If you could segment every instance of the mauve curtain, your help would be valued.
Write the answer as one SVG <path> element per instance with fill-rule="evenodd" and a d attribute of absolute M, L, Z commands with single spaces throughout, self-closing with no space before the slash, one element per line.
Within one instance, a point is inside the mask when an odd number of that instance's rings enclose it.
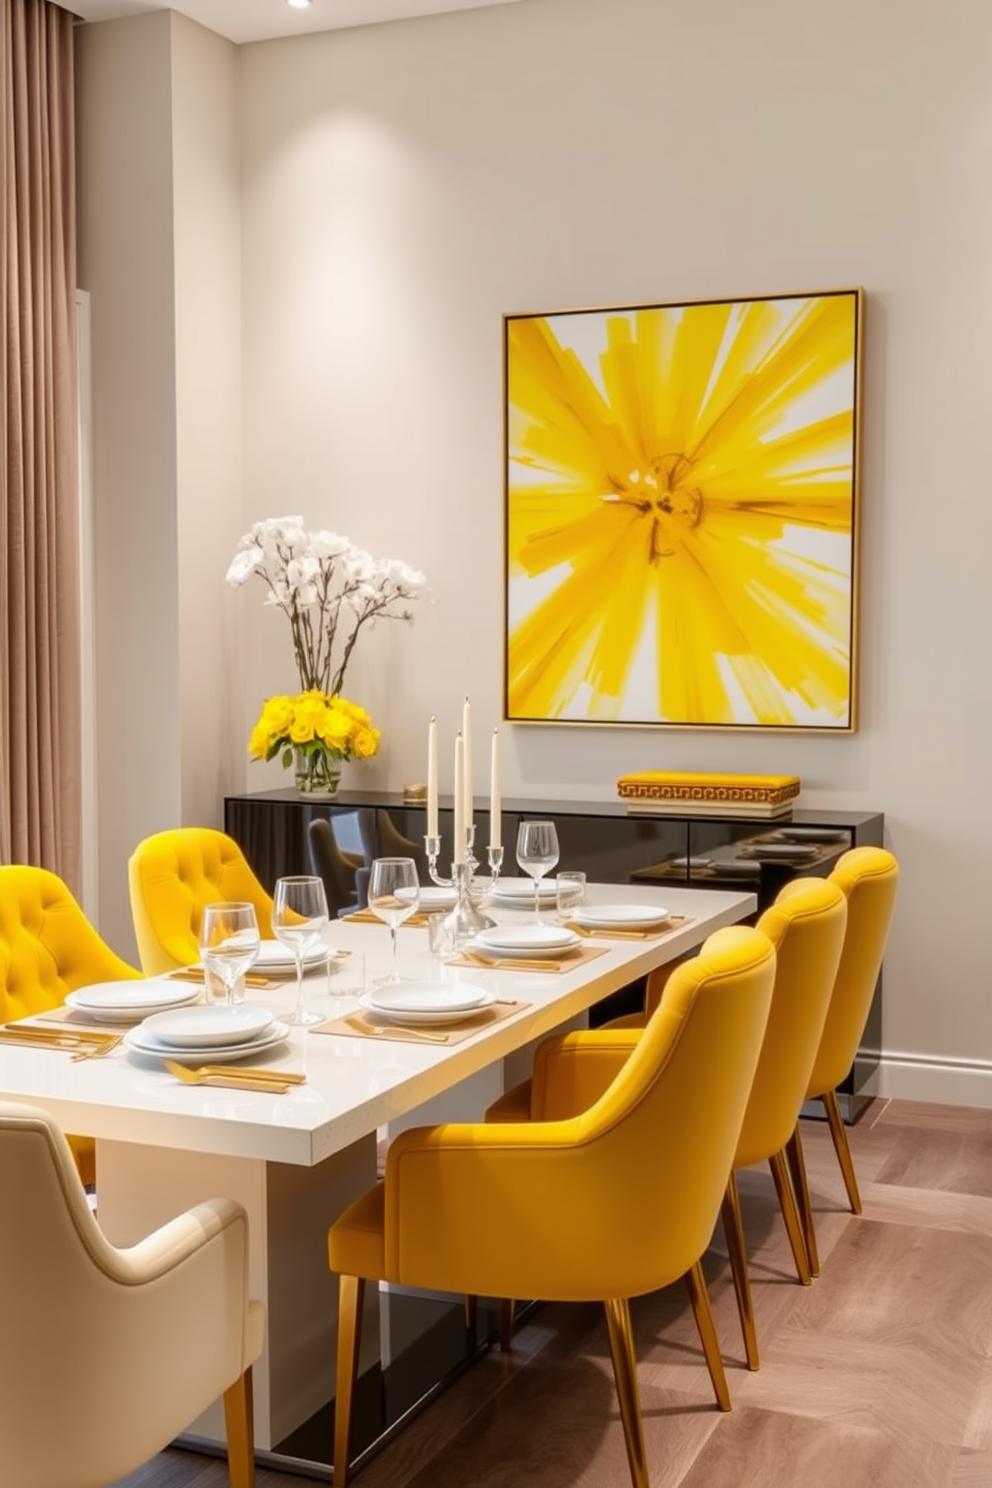
<path fill-rule="evenodd" d="M 77 887 L 81 790 L 77 434 L 75 346 L 75 245 L 73 19 L 69 12 L 45 0 L 0 0 L 0 87 L 3 93 L 0 144 L 0 324 L 3 346 L 4 437 L 0 475 L 0 860 L 48 867 Z"/>

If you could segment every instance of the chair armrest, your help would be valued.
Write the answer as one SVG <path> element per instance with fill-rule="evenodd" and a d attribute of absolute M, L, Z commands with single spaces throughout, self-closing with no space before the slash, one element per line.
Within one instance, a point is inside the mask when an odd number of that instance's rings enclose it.
<path fill-rule="evenodd" d="M 538 1047 L 535 1058 L 530 1105 L 530 1119 L 534 1121 L 551 1121 L 566 1120 L 587 1110 L 597 1102 L 613 1082 L 639 1042 L 640 1029 L 579 1030 L 548 1039 Z"/>

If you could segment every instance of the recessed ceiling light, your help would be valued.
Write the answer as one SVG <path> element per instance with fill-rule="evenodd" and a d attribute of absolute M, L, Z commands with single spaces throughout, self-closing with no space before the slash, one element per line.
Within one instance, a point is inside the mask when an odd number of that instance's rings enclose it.
<path fill-rule="evenodd" d="M 287 2 L 291 7 L 303 9 L 308 7 L 312 4 L 312 0 L 287 0 Z"/>

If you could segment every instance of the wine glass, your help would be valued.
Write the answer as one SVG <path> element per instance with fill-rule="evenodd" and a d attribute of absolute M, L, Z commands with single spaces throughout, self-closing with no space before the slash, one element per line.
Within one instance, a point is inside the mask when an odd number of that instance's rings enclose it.
<path fill-rule="evenodd" d="M 420 888 L 416 862 L 410 857 L 387 857 L 374 860 L 371 866 L 368 895 L 368 908 L 389 926 L 392 944 L 392 963 L 390 975 L 375 980 L 389 985 L 401 981 L 397 967 L 397 928 L 418 909 Z"/>
<path fill-rule="evenodd" d="M 516 857 L 519 868 L 534 879 L 536 921 L 540 924 L 540 881 L 547 872 L 557 864 L 559 857 L 559 847 L 555 825 L 553 821 L 532 820 L 519 823 L 516 850 Z"/>
<path fill-rule="evenodd" d="M 200 953 L 206 976 L 208 997 L 212 987 L 218 984 L 224 988 L 225 1006 L 233 1006 L 235 988 L 239 980 L 257 960 L 260 948 L 260 938 L 254 905 L 246 902 L 217 902 L 205 906 L 200 933 Z"/>
<path fill-rule="evenodd" d="M 292 1025 L 308 1025 L 322 1021 L 323 1014 L 306 1010 L 303 1005 L 303 963 L 306 952 L 321 943 L 322 934 L 328 922 L 328 909 L 323 880 L 313 876 L 287 876 L 276 881 L 271 921 L 273 933 L 279 941 L 293 952 L 297 974 L 297 1001 L 295 1009 L 285 1020 Z"/>

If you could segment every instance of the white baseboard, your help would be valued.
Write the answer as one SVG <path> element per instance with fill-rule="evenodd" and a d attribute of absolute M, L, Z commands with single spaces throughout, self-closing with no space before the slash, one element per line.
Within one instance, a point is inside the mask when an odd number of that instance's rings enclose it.
<path fill-rule="evenodd" d="M 888 1051 L 880 1056 L 880 1064 L 869 1083 L 869 1092 L 885 1098 L 912 1100 L 938 1104 L 966 1105 L 992 1109 L 992 1061 L 934 1057 Z"/>

